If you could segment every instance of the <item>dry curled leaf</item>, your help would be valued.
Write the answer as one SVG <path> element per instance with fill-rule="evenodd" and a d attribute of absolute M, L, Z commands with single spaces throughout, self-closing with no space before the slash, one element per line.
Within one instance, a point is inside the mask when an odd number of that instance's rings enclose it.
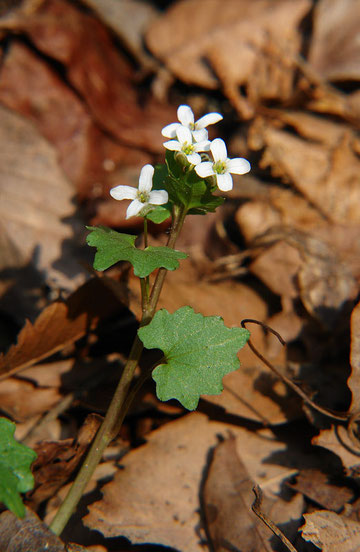
<path fill-rule="evenodd" d="M 311 6 L 309 0 L 251 0 L 208 0 L 202 3 L 195 0 L 184 0 L 173 4 L 164 16 L 151 25 L 147 33 L 147 42 L 150 49 L 175 75 L 186 83 L 199 85 L 209 88 L 217 88 L 220 81 L 227 96 L 241 115 L 247 118 L 253 116 L 255 107 L 262 99 L 286 100 L 293 94 L 294 58 L 300 49 L 300 38 L 297 27 Z M 246 95 L 242 96 L 240 86 L 246 91 Z M 216 78 L 211 69 L 215 70 Z"/>
<path fill-rule="evenodd" d="M 60 350 L 65 346 L 74 342 L 87 333 L 89 329 L 94 328 L 100 319 L 124 308 L 124 306 L 103 282 L 99 279 L 94 278 L 86 283 L 70 296 L 67 301 L 56 301 L 44 309 L 32 325 L 28 320 L 19 334 L 17 344 L 11 346 L 6 354 L 0 356 L 0 378 L 6 377 L 34 364 Z"/>
<path fill-rule="evenodd" d="M 330 81 L 343 80 L 360 80 L 360 47 L 358 37 L 358 33 L 360 22 L 360 0 L 321 0 L 315 5 L 314 16 L 314 27 L 311 45 L 309 53 L 309 62 L 321 76 Z"/>
<path fill-rule="evenodd" d="M 358 552 L 360 545 L 360 523 L 349 519 L 334 512 L 324 510 L 308 514 L 304 514 L 305 524 L 301 530 L 304 539 L 313 543 L 324 552 L 352 552 Z"/>
<path fill-rule="evenodd" d="M 50 530 L 36 515 L 28 509 L 26 513 L 26 517 L 22 520 L 17 518 L 12 512 L 8 511 L 3 512 L 0 516 L 0 552 L 65 552 L 65 547 L 61 540 L 55 535 Z"/>

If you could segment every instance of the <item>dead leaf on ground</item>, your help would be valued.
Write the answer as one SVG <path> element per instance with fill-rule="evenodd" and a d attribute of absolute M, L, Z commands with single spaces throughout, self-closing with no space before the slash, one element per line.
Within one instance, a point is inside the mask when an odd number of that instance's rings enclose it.
<path fill-rule="evenodd" d="M 94 328 L 101 318 L 108 316 L 116 311 L 121 312 L 125 307 L 103 282 L 99 278 L 94 278 L 86 283 L 76 291 L 64 302 L 55 302 L 44 309 L 33 324 L 28 321 L 19 334 L 17 344 L 11 346 L 6 354 L 0 356 L 0 377 L 4 378 L 34 364 L 60 350 L 67 345 L 73 343 L 88 332 L 92 328 Z"/>
<path fill-rule="evenodd" d="M 2 231 L 7 237 L 10 246 L 19 254 L 13 269 L 23 267 L 30 262 L 39 273 L 44 273 L 47 281 L 55 281 L 60 287 L 73 289 L 83 278 L 84 270 L 80 267 L 78 257 L 70 248 L 63 254 L 64 240 L 71 240 L 75 229 L 79 240 L 84 231 L 80 220 L 76 217 L 73 203 L 74 189 L 58 167 L 54 150 L 37 132 L 31 124 L 19 116 L 0 106 L 0 141 L 1 181 L 0 188 L 1 196 L 0 213 L 3 226 Z M 1 258 L 1 271 L 9 267 L 9 258 Z M 63 221 L 65 219 L 71 220 L 73 227 Z M 13 284 L 8 273 L 9 285 Z M 2 277 L 7 277 L 5 272 Z"/>
<path fill-rule="evenodd" d="M 137 0 L 85 0 L 86 5 L 90 7 L 99 17 L 105 23 L 116 33 L 134 57 L 140 64 L 143 70 L 154 70 L 157 65 L 155 61 L 144 48 L 143 35 L 149 24 L 159 17 L 160 13 L 152 4 Z"/>
<path fill-rule="evenodd" d="M 262 486 L 267 494 L 278 493 L 282 480 L 295 472 L 294 468 L 283 466 L 271 461 L 272 453 L 287 447 L 275 439 L 271 431 L 264 431 L 256 434 L 232 425 L 209 421 L 205 416 L 199 413 L 192 413 L 149 434 L 147 443 L 126 455 L 121 462 L 124 468 L 116 473 L 113 481 L 104 487 L 102 500 L 91 505 L 84 521 L 87 526 L 102 532 L 107 537 L 124 536 L 130 539 L 132 543 L 159 543 L 182 550 L 202 551 L 201 538 L 198 533 L 199 518 L 199 490 L 209 451 L 216 444 L 218 433 L 226 437 L 230 431 L 235 435 L 237 453 L 241 458 L 250 477 Z M 299 518 L 303 502 L 298 500 L 291 507 L 293 518 Z"/>
<path fill-rule="evenodd" d="M 193 0 L 179 1 L 171 6 L 165 14 L 151 25 L 146 35 L 148 47 L 176 76 L 186 83 L 211 88 L 219 87 L 219 79 L 226 95 L 242 117 L 248 118 L 254 115 L 254 108 L 263 99 L 275 99 L 284 101 L 292 95 L 295 65 L 293 59 L 298 54 L 300 46 L 300 38 L 297 28 L 301 20 L 310 9 L 311 3 L 307 0 L 271 0 L 254 0 L 250 3 L 246 0 L 208 0 L 204 3 Z M 217 75 L 217 79 L 208 66 L 208 61 Z M 241 96 L 240 87 L 246 90 L 246 96 Z"/>
<path fill-rule="evenodd" d="M 34 513 L 27 509 L 26 516 L 23 520 L 17 518 L 12 512 L 8 511 L 3 512 L 0 516 L 0 552 L 65 552 L 65 547 L 63 542 L 55 535 L 50 530 Z"/>
<path fill-rule="evenodd" d="M 53 497 L 60 487 L 67 482 L 83 457 L 89 445 L 92 441 L 98 429 L 101 422 L 101 418 L 95 414 L 91 414 L 86 419 L 78 434 L 77 439 L 69 439 L 56 442 L 49 442 L 43 441 L 32 447 L 38 455 L 32 466 L 32 470 L 35 480 L 35 486 L 33 491 L 27 493 L 27 504 L 35 511 L 41 503 L 49 498 Z"/>
<path fill-rule="evenodd" d="M 28 47 L 15 41 L 9 48 L 1 66 L 0 95 L 0 102 L 31 120 L 43 136 L 54 146 L 59 164 L 72 183 L 73 194 L 77 192 L 80 198 L 88 197 L 94 199 L 108 194 L 112 177 L 117 165 L 140 166 L 151 160 L 145 153 L 118 143 L 105 134 L 94 122 L 86 106 L 69 86 L 61 79 L 52 66 L 48 65 Z M 123 174 L 122 180 L 126 179 Z"/>
<path fill-rule="evenodd" d="M 254 483 L 249 476 L 244 465 L 237 454 L 235 438 L 231 437 L 217 445 L 213 452 L 212 458 L 203 488 L 202 499 L 206 522 L 206 526 L 214 551 L 223 552 L 230 550 L 245 550 L 260 551 L 273 549 L 269 542 L 273 535 L 265 525 L 256 516 L 251 510 L 251 506 L 254 500 L 254 495 L 253 491 Z M 263 511 L 268 514 L 272 504 L 282 502 L 280 497 L 273 500 L 266 498 L 262 505 Z M 274 523 L 285 523 L 290 520 L 285 508 L 282 513 L 284 517 L 279 516 L 271 518 Z M 302 502 L 298 495 L 296 499 L 299 503 L 299 515 L 301 511 Z M 287 503 L 287 507 L 292 507 Z"/>
<path fill-rule="evenodd" d="M 311 141 L 306 141 L 283 130 L 279 130 L 264 120 L 258 120 L 253 128 L 256 138 L 252 138 L 260 149 L 261 142 L 265 149 L 260 165 L 263 169 L 270 166 L 273 176 L 282 178 L 284 182 L 289 183 L 297 189 L 326 218 L 334 223 L 353 224 L 359 224 L 360 220 L 358 206 L 360 199 L 360 161 L 354 147 L 356 140 L 354 135 L 350 128 L 345 129 L 338 141 L 331 147 L 327 144 Z"/>
<path fill-rule="evenodd" d="M 62 398 L 59 389 L 53 388 L 39 387 L 30 382 L 23 381 L 16 378 L 8 378 L 4 381 L 0 381 L 0 399 L 1 409 L 9 416 L 18 422 L 23 422 L 32 417 L 42 414 L 50 409 Z"/>
<path fill-rule="evenodd" d="M 312 443 L 330 450 L 340 458 L 345 470 L 348 475 L 355 475 L 359 472 L 360 458 L 360 451 L 355 444 L 350 438 L 347 429 L 343 426 L 339 425 L 339 426 L 332 425 L 330 429 L 321 430 L 318 436 L 317 436 L 312 439 Z"/>
<path fill-rule="evenodd" d="M 308 514 L 304 514 L 305 524 L 301 530 L 304 539 L 313 543 L 324 552 L 351 552 L 355 552 L 359 549 L 360 543 L 360 522 L 351 520 L 334 512 L 325 510 Z"/>
<path fill-rule="evenodd" d="M 358 303 L 351 313 L 351 343 L 350 356 L 351 374 L 347 382 L 352 394 L 352 399 L 350 407 L 350 412 L 354 415 L 360 414 L 360 303 Z"/>
<path fill-rule="evenodd" d="M 133 70 L 123 54 L 115 47 L 108 31 L 92 14 L 79 10 L 71 3 L 60 0 L 50 0 L 40 4 L 37 10 L 31 12 L 26 10 L 26 3 L 3 22 L 3 28 L 24 32 L 41 52 L 63 64 L 67 70 L 67 79 L 84 100 L 93 117 L 101 128 L 105 128 L 111 135 L 126 144 L 157 153 L 163 151 L 161 128 L 174 118 L 174 108 L 160 105 L 150 99 L 146 103 L 146 109 L 140 107 L 136 89 L 133 85 Z"/>
<path fill-rule="evenodd" d="M 360 0 L 321 0 L 315 5 L 314 14 L 314 26 L 311 45 L 309 53 L 309 62 L 322 77 L 330 81 L 349 80 L 360 80 L 360 47 L 358 39 L 358 31 L 360 23 Z"/>
<path fill-rule="evenodd" d="M 301 470 L 294 483 L 286 483 L 293 489 L 301 493 L 322 507 L 329 510 L 339 511 L 354 498 L 354 492 L 339 479 L 335 479 L 325 472 L 318 469 L 309 469 Z"/>

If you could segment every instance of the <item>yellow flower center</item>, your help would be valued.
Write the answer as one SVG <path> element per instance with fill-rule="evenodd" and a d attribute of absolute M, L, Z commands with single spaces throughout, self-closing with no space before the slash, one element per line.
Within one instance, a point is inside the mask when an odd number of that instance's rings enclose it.
<path fill-rule="evenodd" d="M 220 174 L 225 174 L 226 172 L 226 162 L 224 161 L 218 161 L 214 163 L 213 164 L 213 169 L 215 173 Z"/>
<path fill-rule="evenodd" d="M 146 192 L 138 192 L 138 194 L 137 199 L 142 203 L 147 203 L 149 198 L 149 194 Z"/>
<path fill-rule="evenodd" d="M 182 146 L 182 152 L 186 155 L 192 154 L 194 151 L 194 145 L 187 142 L 184 142 Z"/>

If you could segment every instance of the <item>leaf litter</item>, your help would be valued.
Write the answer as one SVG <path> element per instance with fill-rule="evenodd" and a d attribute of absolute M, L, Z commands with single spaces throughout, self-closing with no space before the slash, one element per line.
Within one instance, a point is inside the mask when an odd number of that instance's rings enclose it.
<path fill-rule="evenodd" d="M 172 312 L 188 304 L 206 316 L 222 316 L 229 327 L 238 326 L 244 317 L 259 320 L 278 330 L 287 343 L 286 349 L 260 326 L 249 326 L 252 342 L 277 371 L 272 373 L 248 347 L 238 354 L 242 368 L 225 376 L 222 395 L 202 396 L 199 413 L 185 415 L 177 403 L 158 404 L 151 384 L 137 398 L 110 458 L 105 456 L 85 497 L 90 513 L 80 512 L 64 536 L 92 550 L 134 549 L 132 544 L 150 543 L 181 550 L 277 549 L 277 539 L 252 513 L 252 484 L 259 484 L 265 494 L 261 508 L 299 550 L 357 549 L 359 452 L 358 317 L 359 265 L 359 48 L 356 39 L 358 1 L 312 0 L 177 0 L 145 4 L 135 1 L 98 3 L 88 0 L 86 8 L 62 0 L 26 1 L 1 12 L 2 64 L 0 71 L 2 190 L 0 320 L 3 333 L 0 388 L 2 411 L 19 423 L 20 440 L 30 436 L 41 460 L 37 485 L 27 503 L 49 522 L 69 485 L 65 485 L 92 437 L 89 433 L 81 447 L 76 439 L 88 413 L 104 411 L 139 320 L 138 283 L 127 268 L 112 267 L 105 276 L 83 283 L 87 273 L 80 261 L 91 263 L 92 257 L 84 248 L 84 225 L 104 224 L 123 232 L 140 233 L 138 221 L 124 221 L 124 208 L 109 198 L 108 190 L 115 185 L 136 185 L 141 165 L 158 162 L 163 149 L 159 130 L 175 117 L 177 103 L 196 105 L 198 112 L 221 111 L 232 154 L 252 159 L 253 174 L 236 183 L 227 203 L 205 222 L 189 219 L 177 247 L 190 255 L 179 271 L 169 274 L 159 306 Z M 4 551 L 25 549 L 27 536 L 18 543 L 20 522 L 13 525 L 9 521 Z M 277 374 L 295 381 L 316 406 L 306 406 Z M 167 223 L 152 228 L 155 246 L 165 244 Z M 96 386 L 96 392 L 79 394 L 77 387 L 87 388 L 86 378 Z M 65 549 L 58 539 L 51 549 Z M 124 457 L 123 441 L 130 449 Z"/>

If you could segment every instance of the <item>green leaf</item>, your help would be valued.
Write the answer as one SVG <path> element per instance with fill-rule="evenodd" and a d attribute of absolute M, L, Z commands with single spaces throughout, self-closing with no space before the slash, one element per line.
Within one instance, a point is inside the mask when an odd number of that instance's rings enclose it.
<path fill-rule="evenodd" d="M 176 162 L 175 155 L 173 151 L 166 150 L 166 161 L 169 174 L 168 178 L 163 181 L 163 186 L 168 191 L 170 200 L 173 203 L 185 206 L 189 214 L 200 214 L 204 215 L 208 212 L 214 212 L 216 208 L 224 202 L 224 198 L 212 194 L 214 188 L 208 180 L 199 177 L 194 169 L 190 170 L 190 165 L 183 166 Z"/>
<path fill-rule="evenodd" d="M 91 231 L 86 240 L 88 244 L 97 248 L 93 265 L 95 270 L 103 271 L 120 261 L 129 261 L 133 266 L 135 275 L 141 278 L 145 277 L 158 268 L 162 267 L 168 270 L 175 270 L 179 265 L 178 259 L 183 259 L 187 257 L 185 253 L 165 247 L 154 247 L 150 246 L 145 249 L 136 249 L 135 244 L 136 236 L 120 233 L 103 226 L 98 227 L 86 227 Z"/>
<path fill-rule="evenodd" d="M 33 450 L 18 442 L 14 438 L 14 434 L 16 427 L 14 423 L 5 418 L 0 418 L 0 501 L 4 503 L 6 507 L 19 517 L 25 517 L 25 509 L 20 494 L 28 491 L 32 489 L 34 485 L 34 479 L 30 469 L 30 466 L 37 456 Z"/>
<path fill-rule="evenodd" d="M 151 211 L 146 215 L 146 218 L 157 224 L 160 224 L 170 217 L 171 217 L 171 212 L 169 207 L 165 206 L 159 206 L 161 205 L 157 206 Z"/>
<path fill-rule="evenodd" d="M 251 335 L 248 330 L 239 328 L 228 328 L 224 325 L 223 318 L 216 316 L 206 317 L 197 313 L 190 307 L 186 306 L 171 314 L 165 309 L 158 311 L 151 322 L 146 326 L 138 330 L 138 334 L 145 347 L 149 349 L 156 348 L 163 350 L 165 362 L 157 366 L 153 371 L 152 376 L 156 383 L 157 395 L 160 400 L 165 401 L 175 397 L 187 410 L 194 410 L 197 406 L 201 394 L 220 394 L 223 388 L 222 379 L 226 374 L 239 368 L 240 363 L 237 357 L 238 350 L 243 347 Z"/>

